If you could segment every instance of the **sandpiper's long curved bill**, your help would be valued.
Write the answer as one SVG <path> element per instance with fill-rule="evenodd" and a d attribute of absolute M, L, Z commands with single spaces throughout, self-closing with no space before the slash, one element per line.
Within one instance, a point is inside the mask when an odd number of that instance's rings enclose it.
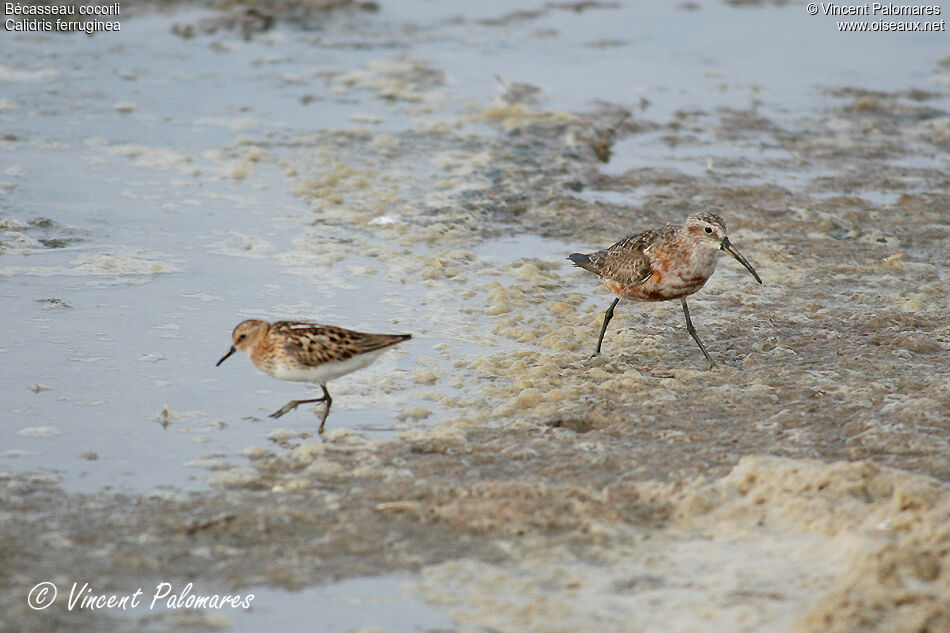
<path fill-rule="evenodd" d="M 761 278 L 759 276 L 748 261 L 736 250 L 727 237 L 722 240 L 721 249 L 727 251 L 737 259 L 754 277 L 758 283 L 762 284 Z"/>
<path fill-rule="evenodd" d="M 230 350 L 216 363 L 216 367 L 219 366 L 228 358 L 237 351 L 235 347 L 231 346 Z"/>

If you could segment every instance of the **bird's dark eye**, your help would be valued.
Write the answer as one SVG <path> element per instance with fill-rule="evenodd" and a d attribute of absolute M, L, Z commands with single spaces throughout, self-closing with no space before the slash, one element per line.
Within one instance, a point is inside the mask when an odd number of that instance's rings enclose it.
<path fill-rule="evenodd" d="M 247 337 L 246 336 L 245 334 L 241 334 L 240 336 L 239 334 L 238 341 L 243 340 Z"/>
<path fill-rule="evenodd" d="M 710 227 L 705 227 L 705 229 L 704 229 L 707 234 L 711 234 L 713 231 L 714 230 Z"/>

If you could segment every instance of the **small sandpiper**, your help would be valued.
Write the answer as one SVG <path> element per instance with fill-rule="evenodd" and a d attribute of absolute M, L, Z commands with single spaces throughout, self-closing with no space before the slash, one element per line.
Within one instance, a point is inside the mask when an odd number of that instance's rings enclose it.
<path fill-rule="evenodd" d="M 589 254 L 573 253 L 568 258 L 576 265 L 600 277 L 607 288 L 617 296 L 607 310 L 593 356 L 600 354 L 605 331 L 620 298 L 636 301 L 661 301 L 680 298 L 688 330 L 713 369 L 716 365 L 697 335 L 690 318 L 686 297 L 698 291 L 713 274 L 721 251 L 729 252 L 751 273 L 759 284 L 763 282 L 750 264 L 731 244 L 726 234 L 726 227 L 722 217 L 712 213 L 702 213 L 689 216 L 683 226 L 672 225 L 629 235 L 608 248 Z"/>
<path fill-rule="evenodd" d="M 261 320 L 245 320 L 236 326 L 232 334 L 233 343 L 229 351 L 216 363 L 217 367 L 238 350 L 246 350 L 255 365 L 270 376 L 283 380 L 319 384 L 324 392 L 321 398 L 291 401 L 269 417 L 278 418 L 301 404 L 320 402 L 326 402 L 318 433 L 322 434 L 333 401 L 326 386 L 329 381 L 368 366 L 389 348 L 412 337 L 408 334 L 376 334 L 359 332 L 335 326 L 289 321 L 271 323 Z"/>

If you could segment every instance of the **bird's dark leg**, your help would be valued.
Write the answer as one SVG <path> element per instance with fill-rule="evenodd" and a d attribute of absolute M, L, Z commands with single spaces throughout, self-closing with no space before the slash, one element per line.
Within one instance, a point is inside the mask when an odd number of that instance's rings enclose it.
<path fill-rule="evenodd" d="M 326 401 L 326 407 L 318 430 L 318 434 L 323 435 L 325 422 L 329 414 L 332 403 L 332 399 L 325 385 L 321 385 L 324 395 L 325 396 L 321 399 Z"/>
<path fill-rule="evenodd" d="M 269 416 L 276 419 L 293 410 L 301 404 L 320 402 L 324 401 L 326 399 L 321 397 L 317 399 L 294 400 L 286 404 L 280 409 Z"/>
<path fill-rule="evenodd" d="M 592 358 L 600 354 L 603 340 L 609 321 L 612 319 L 615 306 L 619 303 L 619 298 L 615 298 L 610 306 L 605 313 L 603 323 L 595 350 L 591 357 Z"/>
<path fill-rule="evenodd" d="M 324 393 L 323 397 L 315 399 L 298 400 L 294 400 L 286 404 L 280 409 L 269 416 L 276 419 L 287 413 L 302 404 L 321 402 L 326 402 L 327 404 L 318 432 L 322 435 L 325 421 L 328 415 L 330 406 L 332 404 L 332 400 L 325 386 L 321 385 Z"/>
<path fill-rule="evenodd" d="M 687 330 L 695 341 L 710 364 L 709 370 L 717 366 L 716 364 L 710 356 L 699 338 L 691 321 L 689 312 L 685 298 L 681 298 L 681 300 L 687 324 Z"/>

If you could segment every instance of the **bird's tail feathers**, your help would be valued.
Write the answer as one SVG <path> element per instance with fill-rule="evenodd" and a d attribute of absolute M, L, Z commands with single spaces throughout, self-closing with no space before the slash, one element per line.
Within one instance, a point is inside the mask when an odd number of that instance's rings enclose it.
<path fill-rule="evenodd" d="M 595 274 L 599 274 L 599 268 L 589 255 L 578 253 L 573 253 L 567 257 L 576 266 Z"/>

